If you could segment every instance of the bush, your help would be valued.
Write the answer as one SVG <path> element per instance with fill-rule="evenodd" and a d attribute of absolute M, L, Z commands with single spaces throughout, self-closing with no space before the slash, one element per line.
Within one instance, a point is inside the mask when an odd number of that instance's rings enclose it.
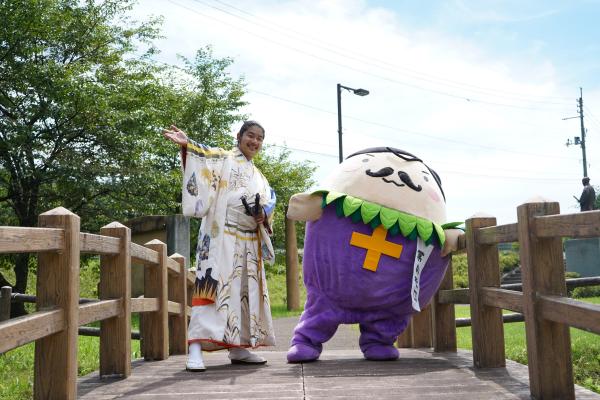
<path fill-rule="evenodd" d="M 453 279 L 455 288 L 468 288 L 468 274 L 467 259 L 467 255 L 463 253 L 464 254 L 453 255 L 452 257 Z"/>
<path fill-rule="evenodd" d="M 572 295 L 573 298 L 583 298 L 596 297 L 600 297 L 600 285 L 598 286 L 594 286 L 578 287 L 573 290 Z"/>
<path fill-rule="evenodd" d="M 518 252 L 510 251 L 501 251 L 499 254 L 499 260 L 500 268 L 502 273 L 506 273 L 511 271 L 516 268 L 520 265 L 520 258 Z"/>

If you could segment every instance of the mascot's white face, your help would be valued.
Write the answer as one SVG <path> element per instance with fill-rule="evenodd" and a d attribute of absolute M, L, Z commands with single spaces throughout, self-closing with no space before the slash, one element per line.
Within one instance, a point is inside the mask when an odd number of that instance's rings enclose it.
<path fill-rule="evenodd" d="M 369 152 L 355 155 L 345 160 L 334 169 L 323 186 L 329 190 L 343 193 L 430 220 L 441 225 L 446 222 L 446 210 L 444 197 L 441 190 L 432 173 L 421 161 L 408 161 L 391 152 Z"/>

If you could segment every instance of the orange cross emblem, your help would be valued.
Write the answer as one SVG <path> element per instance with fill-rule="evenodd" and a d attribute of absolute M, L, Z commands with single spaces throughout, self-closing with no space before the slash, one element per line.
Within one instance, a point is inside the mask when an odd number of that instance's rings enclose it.
<path fill-rule="evenodd" d="M 350 244 L 354 246 L 367 249 L 366 256 L 362 267 L 371 271 L 376 271 L 378 266 L 379 261 L 382 254 L 399 259 L 403 248 L 402 245 L 386 241 L 387 230 L 380 224 L 373 232 L 371 236 L 363 234 L 357 232 L 353 232 L 351 237 Z"/>

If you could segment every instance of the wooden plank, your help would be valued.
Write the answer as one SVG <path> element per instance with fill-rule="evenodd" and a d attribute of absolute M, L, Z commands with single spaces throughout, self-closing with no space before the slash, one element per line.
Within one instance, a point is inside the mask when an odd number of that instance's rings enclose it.
<path fill-rule="evenodd" d="M 79 326 L 85 325 L 93 322 L 100 321 L 119 315 L 122 309 L 121 299 L 117 299 L 115 300 L 106 300 L 88 303 L 79 306 Z"/>
<path fill-rule="evenodd" d="M 469 288 L 459 288 L 457 289 L 452 289 L 450 290 L 446 289 L 438 291 L 438 302 L 441 304 L 470 304 Z"/>
<path fill-rule="evenodd" d="M 517 208 L 519 231 L 520 257 L 523 286 L 523 312 L 525 319 L 531 397 L 543 399 L 549 398 L 574 399 L 574 388 L 569 329 L 567 325 L 544 319 L 537 304 L 539 295 L 547 295 L 566 296 L 566 290 L 561 237 L 537 238 L 534 228 L 536 218 L 542 215 L 559 214 L 559 204 L 555 202 L 524 203 Z"/>
<path fill-rule="evenodd" d="M 521 313 L 523 312 L 522 297 L 522 293 L 514 291 L 499 288 L 489 287 L 489 288 L 480 288 L 480 294 L 482 297 L 482 301 L 485 305 L 513 311 Z"/>
<path fill-rule="evenodd" d="M 179 273 L 180 266 L 179 265 L 176 261 L 170 258 L 167 258 L 167 262 L 168 274 L 171 276 L 177 276 Z"/>
<path fill-rule="evenodd" d="M 569 298 L 556 296 L 539 296 L 538 299 L 542 317 L 546 319 L 565 324 L 590 332 L 600 334 L 600 305 L 588 303 Z"/>
<path fill-rule="evenodd" d="M 583 238 L 596 237 L 600 236 L 600 211 L 591 211 L 572 214 L 552 215 L 535 217 L 533 223 L 533 227 L 537 236 L 546 238 L 549 237 L 560 237 Z"/>
<path fill-rule="evenodd" d="M 196 278 L 196 272 L 194 271 L 188 271 L 187 276 L 187 282 L 188 288 L 194 286 Z"/>
<path fill-rule="evenodd" d="M 120 240 L 117 238 L 87 233 L 80 233 L 80 249 L 81 253 L 105 255 L 114 255 L 119 253 L 120 245 Z"/>
<path fill-rule="evenodd" d="M 101 321 L 100 330 L 100 376 L 113 376 L 128 377 L 131 372 L 131 260 L 130 252 L 131 248 L 131 232 L 129 228 L 117 222 L 113 222 L 101 228 L 100 233 L 105 236 L 119 241 L 119 248 L 116 255 L 101 255 L 100 269 L 99 298 L 104 299 L 118 299 L 121 307 L 116 317 Z"/>
<path fill-rule="evenodd" d="M 496 225 L 496 218 L 490 217 L 469 218 L 466 222 L 468 272 L 469 278 L 472 327 L 473 357 L 475 367 L 481 368 L 505 366 L 505 354 L 504 333 L 501 310 L 494 307 L 486 306 L 481 295 L 481 288 L 486 287 L 500 287 L 500 278 L 499 257 L 496 243 L 482 244 L 478 241 L 480 229 Z"/>
<path fill-rule="evenodd" d="M 55 310 L 39 311 L 29 315 L 10 319 L 0 323 L 0 354 L 44 337 L 52 335 L 63 330 L 65 326 L 64 313 L 60 308 Z"/>
<path fill-rule="evenodd" d="M 176 262 L 179 267 L 179 273 L 174 277 L 169 276 L 169 284 L 168 289 L 169 293 L 169 297 L 177 306 L 176 314 L 169 316 L 169 350 L 171 355 L 182 354 L 187 354 L 187 319 L 186 315 L 187 303 L 187 278 L 186 259 L 182 255 L 176 253 L 170 256 L 171 261 Z"/>
<path fill-rule="evenodd" d="M 408 324 L 404 331 L 399 335 L 396 341 L 397 347 L 400 348 L 412 348 L 413 346 L 412 327 L 412 316 L 409 320 Z"/>
<path fill-rule="evenodd" d="M 456 331 L 455 322 L 455 309 L 453 304 L 445 304 L 439 302 L 440 291 L 444 289 L 453 289 L 453 283 L 452 260 L 451 258 L 449 264 L 443 279 L 440 285 L 440 289 L 436 294 L 432 303 L 433 321 L 433 347 L 436 352 L 452 351 L 456 353 L 457 347 Z"/>
<path fill-rule="evenodd" d="M 54 251 L 61 250 L 64 246 L 64 232 L 62 229 L 44 228 L 20 227 L 10 227 L 4 226 L 0 228 L 0 253 L 18 253 L 37 252 Z"/>
<path fill-rule="evenodd" d="M 146 267 L 144 270 L 145 277 L 144 282 L 144 288 L 145 296 L 157 298 L 159 307 L 157 311 L 152 313 L 147 313 L 144 317 L 143 332 L 141 332 L 143 339 L 143 352 L 145 360 L 163 360 L 169 358 L 168 305 L 168 288 L 167 255 L 166 244 L 157 240 L 153 240 L 145 244 L 147 247 L 157 253 L 159 263 L 154 266 Z"/>
<path fill-rule="evenodd" d="M 498 226 L 484 227 L 478 230 L 477 236 L 476 238 L 478 243 L 482 245 L 487 245 L 503 243 L 507 243 L 516 242 L 518 239 L 517 223 L 501 225 Z"/>
<path fill-rule="evenodd" d="M 423 310 L 415 314 L 413 314 L 411 326 L 412 342 L 412 347 L 417 348 L 429 348 L 433 347 L 433 337 L 432 314 L 431 305 L 427 305 Z"/>
<path fill-rule="evenodd" d="M 157 265 L 159 262 L 159 256 L 157 252 L 152 250 L 148 248 L 132 242 L 130 245 L 130 254 L 132 259 L 131 262 L 133 263 L 147 265 L 145 264 Z"/>
<path fill-rule="evenodd" d="M 34 368 L 34 399 L 58 398 L 63 399 L 76 399 L 78 332 L 79 269 L 80 255 L 79 250 L 80 218 L 65 208 L 59 207 L 40 215 L 38 225 L 45 228 L 60 228 L 64 230 L 64 246 L 62 252 L 52 253 L 39 253 L 38 257 L 37 296 L 37 310 L 42 310 L 48 307 L 58 307 L 63 310 L 65 323 L 62 331 L 36 341 Z"/>
<path fill-rule="evenodd" d="M 300 291 L 299 287 L 300 283 L 298 261 L 297 239 L 296 232 L 296 226 L 294 221 L 286 217 L 285 220 L 285 238 L 286 260 L 286 302 L 287 310 L 296 310 L 300 309 Z M 286 207 L 285 214 L 287 214 L 287 205 Z"/>
<path fill-rule="evenodd" d="M 466 251 L 466 235 L 464 234 L 460 234 L 462 235 L 458 236 L 457 249 L 455 253 L 458 253 Z"/>
<path fill-rule="evenodd" d="M 155 312 L 159 310 L 159 302 L 157 298 L 135 298 L 131 300 L 131 313 L 144 313 Z"/>
<path fill-rule="evenodd" d="M 175 302 L 171 301 L 168 301 L 168 313 L 171 315 L 179 315 L 181 311 L 181 307 L 180 303 Z"/>

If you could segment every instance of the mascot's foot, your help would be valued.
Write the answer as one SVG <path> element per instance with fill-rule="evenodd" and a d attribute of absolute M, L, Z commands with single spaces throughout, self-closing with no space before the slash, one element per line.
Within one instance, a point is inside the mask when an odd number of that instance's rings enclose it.
<path fill-rule="evenodd" d="M 367 349 L 363 352 L 364 356 L 367 360 L 382 361 L 389 361 L 398 359 L 399 353 L 398 349 L 392 345 L 388 346 L 378 345 L 372 345 Z"/>
<path fill-rule="evenodd" d="M 290 347 L 287 353 L 287 359 L 289 363 L 297 363 L 314 361 L 318 359 L 320 355 L 320 352 L 312 347 L 302 344 L 295 344 Z"/>

